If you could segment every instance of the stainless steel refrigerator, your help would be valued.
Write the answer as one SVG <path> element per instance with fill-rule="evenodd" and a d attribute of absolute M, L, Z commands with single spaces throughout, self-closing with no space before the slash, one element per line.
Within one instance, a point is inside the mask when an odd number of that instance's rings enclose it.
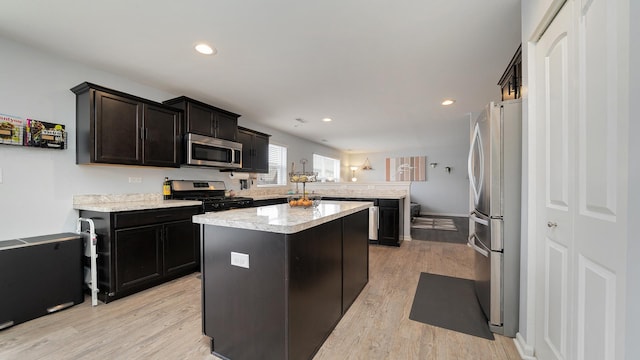
<path fill-rule="evenodd" d="M 471 143 L 468 161 L 471 207 L 468 245 L 475 250 L 475 280 L 476 294 L 489 323 L 490 331 L 514 338 L 518 330 L 520 242 L 522 151 L 522 139 L 521 100 L 513 100 L 497 103 L 490 103 L 471 125 Z"/>

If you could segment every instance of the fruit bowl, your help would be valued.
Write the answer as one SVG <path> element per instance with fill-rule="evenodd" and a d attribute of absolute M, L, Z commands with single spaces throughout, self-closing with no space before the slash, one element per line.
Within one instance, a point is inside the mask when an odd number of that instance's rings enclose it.
<path fill-rule="evenodd" d="M 288 204 L 292 207 L 303 207 L 301 208 L 317 207 L 320 203 L 321 199 L 320 195 L 292 195 L 288 197 Z"/>

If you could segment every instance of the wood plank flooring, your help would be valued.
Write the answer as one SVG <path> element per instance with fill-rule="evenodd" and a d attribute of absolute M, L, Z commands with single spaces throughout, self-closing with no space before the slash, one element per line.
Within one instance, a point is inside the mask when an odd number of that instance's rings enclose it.
<path fill-rule="evenodd" d="M 473 252 L 466 245 L 426 241 L 406 241 L 399 247 L 370 246 L 370 281 L 313 359 L 496 359 L 503 360 L 520 359 L 511 339 L 496 335 L 495 342 L 420 323 L 408 319 L 420 272 L 471 278 Z M 218 359 L 209 353 L 209 340 L 201 333 L 200 298 L 200 281 L 195 273 L 163 285 L 107 304 L 91 307 L 89 297 L 83 304 L 0 331 L 0 360 L 66 359 Z"/>

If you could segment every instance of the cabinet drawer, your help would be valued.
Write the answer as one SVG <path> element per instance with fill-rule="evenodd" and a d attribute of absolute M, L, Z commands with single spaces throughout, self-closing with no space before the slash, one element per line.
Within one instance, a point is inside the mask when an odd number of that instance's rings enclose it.
<path fill-rule="evenodd" d="M 399 201 L 394 199 L 379 199 L 378 201 L 378 205 L 381 207 L 398 207 L 399 205 Z"/>
<path fill-rule="evenodd" d="M 173 221 L 189 219 L 200 212 L 200 207 L 176 207 L 178 208 L 146 210 L 116 213 L 114 215 L 114 228 L 121 228 L 154 224 L 163 223 Z"/>

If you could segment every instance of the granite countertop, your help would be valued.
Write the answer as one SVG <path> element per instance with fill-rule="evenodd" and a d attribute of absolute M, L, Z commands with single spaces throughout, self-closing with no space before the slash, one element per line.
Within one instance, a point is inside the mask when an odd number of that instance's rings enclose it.
<path fill-rule="evenodd" d="M 262 231 L 287 234 L 296 233 L 321 224 L 367 209 L 371 206 L 372 202 L 328 201 L 321 201 L 317 208 L 291 207 L 287 204 L 274 205 L 251 208 L 237 209 L 219 212 L 212 212 L 193 216 L 193 222 L 201 224 Z"/>
<path fill-rule="evenodd" d="M 309 195 L 320 195 L 324 197 L 343 198 L 347 199 L 354 198 L 363 199 L 361 198 L 380 199 L 402 199 L 406 198 L 406 194 L 390 193 L 353 193 L 347 194 L 341 193 L 323 192 L 317 192 L 307 194 Z M 270 199 L 285 198 L 291 195 L 302 195 L 300 194 L 272 194 L 256 195 L 249 194 L 245 195 L 240 195 L 253 198 L 255 200 L 265 200 Z"/>
<path fill-rule="evenodd" d="M 102 195 L 77 195 L 73 196 L 73 208 L 77 210 L 85 210 L 101 212 L 117 212 L 139 210 L 193 206 L 200 206 L 202 201 L 182 200 L 163 200 L 162 194 L 124 194 Z"/>

